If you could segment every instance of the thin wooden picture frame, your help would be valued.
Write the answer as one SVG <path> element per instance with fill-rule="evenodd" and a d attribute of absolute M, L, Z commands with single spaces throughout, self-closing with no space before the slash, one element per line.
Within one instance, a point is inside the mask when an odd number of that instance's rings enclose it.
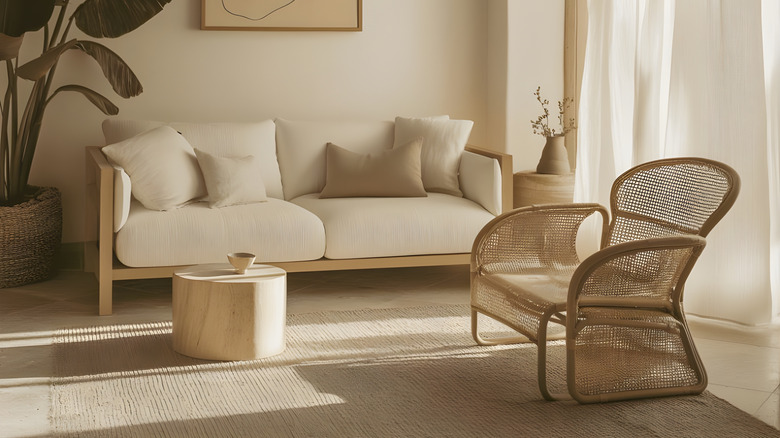
<path fill-rule="evenodd" d="M 265 31 L 362 31 L 362 0 L 202 0 L 201 30 L 242 30 Z"/>

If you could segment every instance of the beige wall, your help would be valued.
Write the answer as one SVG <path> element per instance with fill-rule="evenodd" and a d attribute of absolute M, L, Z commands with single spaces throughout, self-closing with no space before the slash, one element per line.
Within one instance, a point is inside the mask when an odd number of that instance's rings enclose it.
<path fill-rule="evenodd" d="M 562 42 L 563 1 L 508 0 L 508 76 L 512 77 L 507 88 L 509 102 L 503 126 L 508 119 L 507 142 L 489 142 L 488 87 L 489 64 L 488 59 L 488 9 L 503 0 L 363 0 L 363 32 L 268 32 L 200 30 L 200 2 L 196 0 L 175 0 L 158 16 L 138 30 L 119 39 L 101 41 L 121 55 L 141 78 L 145 91 L 141 96 L 125 101 L 113 95 L 93 60 L 76 52 L 66 54 L 58 69 L 58 82 L 84 84 L 110 97 L 120 108 L 120 117 L 188 121 L 248 121 L 276 117 L 299 119 L 391 119 L 397 115 L 416 116 L 443 114 L 476 121 L 470 142 L 499 150 L 510 150 L 521 165 L 536 160 L 542 145 L 529 145 L 530 119 L 535 112 L 531 93 L 538 83 L 553 97 L 562 72 Z M 65 210 L 63 242 L 83 241 L 83 146 L 103 143 L 100 123 L 104 116 L 78 95 L 62 96 L 49 106 L 33 169 L 32 184 L 55 185 L 62 190 Z M 25 42 L 24 50 L 33 50 L 33 39 Z M 84 37 L 77 29 L 71 36 Z"/>
<path fill-rule="evenodd" d="M 507 152 L 507 90 L 508 42 L 507 38 L 509 25 L 508 8 L 508 0 L 489 0 L 488 5 L 488 46 L 487 50 L 488 58 L 487 108 L 488 114 L 488 143 L 498 150 Z"/>
<path fill-rule="evenodd" d="M 537 118 L 543 111 L 532 93 L 541 85 L 542 96 L 550 101 L 550 113 L 557 113 L 557 101 L 563 99 L 563 42 L 564 0 L 535 1 L 527 0 L 520 1 L 509 0 L 508 14 L 510 22 L 508 37 L 509 62 L 507 68 L 508 83 L 507 94 L 507 151 L 514 156 L 514 166 L 516 171 L 536 168 L 545 140 L 542 136 L 533 134 L 530 121 Z"/>
<path fill-rule="evenodd" d="M 488 13 L 489 26 L 488 35 L 488 94 L 488 125 L 490 129 L 488 136 L 491 145 L 497 149 L 505 151 L 513 155 L 515 171 L 535 169 L 545 141 L 543 137 L 533 134 L 530 121 L 542 113 L 533 93 L 538 85 L 542 87 L 542 93 L 551 103 L 550 110 L 557 111 L 557 101 L 563 98 L 563 60 L 564 0 L 537 1 L 533 0 L 489 0 Z"/>

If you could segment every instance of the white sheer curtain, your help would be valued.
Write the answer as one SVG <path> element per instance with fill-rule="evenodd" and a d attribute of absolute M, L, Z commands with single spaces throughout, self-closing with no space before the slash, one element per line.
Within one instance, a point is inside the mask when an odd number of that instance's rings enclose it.
<path fill-rule="evenodd" d="M 708 237 L 708 245 L 686 285 L 686 312 L 753 325 L 769 323 L 780 315 L 780 67 L 780 1 L 768 0 L 588 0 L 588 31 L 579 118 L 575 200 L 608 204 L 610 185 L 617 175 L 636 164 L 657 158 L 680 156 L 700 156 L 722 161 L 736 168 L 742 179 L 742 189 L 736 205 Z"/>

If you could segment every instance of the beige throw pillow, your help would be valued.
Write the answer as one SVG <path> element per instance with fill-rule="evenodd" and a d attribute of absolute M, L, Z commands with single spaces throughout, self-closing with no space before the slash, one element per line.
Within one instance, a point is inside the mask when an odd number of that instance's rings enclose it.
<path fill-rule="evenodd" d="M 421 157 L 422 138 L 417 138 L 408 143 L 377 154 L 357 154 L 329 142 L 326 147 L 326 185 L 320 194 L 320 198 L 355 197 L 427 197 L 421 178 Z"/>
<path fill-rule="evenodd" d="M 426 191 L 443 193 L 458 196 L 463 196 L 459 186 L 458 174 L 461 156 L 469 138 L 474 123 L 469 120 L 452 120 L 437 118 L 410 118 L 396 117 L 395 122 L 395 130 L 394 147 L 404 144 L 414 138 L 423 137 L 423 143 L 421 155 L 421 167 L 423 183 Z"/>
<path fill-rule="evenodd" d="M 169 126 L 160 126 L 120 142 L 103 147 L 102 150 L 110 160 L 123 168 L 130 178 L 132 195 L 148 209 L 165 211 L 176 208 L 188 202 L 206 195 L 206 189 L 200 169 L 192 147 L 183 136 Z"/>
<path fill-rule="evenodd" d="M 209 207 L 215 208 L 248 203 L 264 202 L 268 200 L 262 178 L 262 168 L 259 159 L 251 155 L 243 157 L 218 157 L 195 148 L 195 152 L 203 174 L 208 193 Z"/>

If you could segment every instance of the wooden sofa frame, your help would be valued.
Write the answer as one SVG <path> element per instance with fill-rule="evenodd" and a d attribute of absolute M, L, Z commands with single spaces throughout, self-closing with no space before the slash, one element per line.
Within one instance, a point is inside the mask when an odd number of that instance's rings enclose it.
<path fill-rule="evenodd" d="M 85 271 L 94 273 L 98 281 L 99 297 L 99 315 L 112 315 L 113 280 L 121 280 L 161 278 L 172 277 L 173 273 L 182 266 L 147 267 L 135 268 L 125 266 L 116 259 L 114 252 L 113 214 L 114 210 L 114 170 L 99 147 L 90 146 L 86 148 L 86 195 L 85 210 L 86 239 L 84 251 Z M 338 270 L 452 265 L 468 265 L 470 261 L 470 253 L 427 255 L 351 259 L 321 259 L 309 261 L 287 262 L 262 262 L 270 265 L 277 266 L 289 272 L 325 271 Z M 502 199 L 502 210 L 506 212 L 512 209 L 513 195 L 512 155 L 483 149 L 468 144 L 466 151 L 496 159 L 501 169 Z"/>

